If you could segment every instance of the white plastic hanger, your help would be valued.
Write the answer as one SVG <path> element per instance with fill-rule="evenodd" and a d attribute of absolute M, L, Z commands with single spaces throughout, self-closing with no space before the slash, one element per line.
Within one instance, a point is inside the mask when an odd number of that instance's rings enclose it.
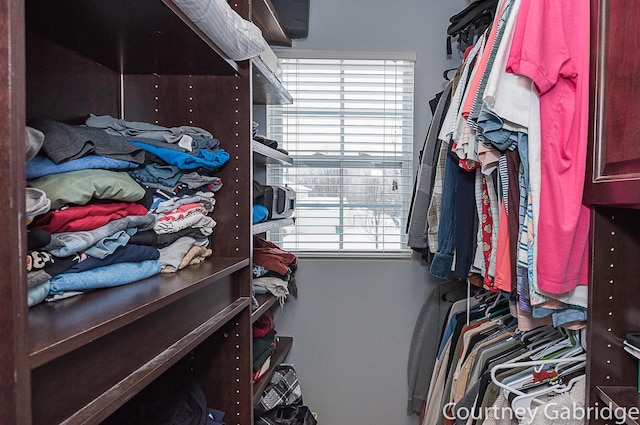
<path fill-rule="evenodd" d="M 518 395 L 526 395 L 526 393 L 517 388 L 504 384 L 496 378 L 496 372 L 500 370 L 534 366 L 549 364 L 556 364 L 569 363 L 586 362 L 586 355 L 582 355 L 580 356 L 548 359 L 544 360 L 537 360 L 495 365 L 491 370 L 491 379 L 497 386 L 511 393 Z"/>
<path fill-rule="evenodd" d="M 531 392 L 524 395 L 518 395 L 510 403 L 513 411 L 517 415 L 519 419 L 523 419 L 525 417 L 522 413 L 531 411 L 533 405 L 539 406 L 548 402 L 547 400 L 543 400 L 542 397 L 547 397 L 566 392 L 570 390 L 578 381 L 586 379 L 586 375 L 580 375 L 570 380 L 566 385 L 560 384 L 555 384 L 551 386 L 547 386 L 536 391 Z"/>

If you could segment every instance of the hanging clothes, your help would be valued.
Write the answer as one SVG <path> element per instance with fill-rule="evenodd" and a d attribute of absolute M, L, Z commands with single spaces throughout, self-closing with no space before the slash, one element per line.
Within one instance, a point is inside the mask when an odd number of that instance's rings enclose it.
<path fill-rule="evenodd" d="M 420 157 L 411 206 L 407 229 L 408 237 L 408 245 L 413 249 L 425 253 L 429 245 L 427 235 L 428 231 L 427 216 L 427 210 L 433 191 L 433 183 L 435 179 L 436 165 L 441 143 L 437 136 L 439 132 L 451 99 L 451 94 L 453 82 L 449 81 L 438 100 L 431 123 Z"/>
<path fill-rule="evenodd" d="M 588 7 L 578 2 L 549 3 L 548 7 L 530 0 L 500 0 L 497 5 L 494 20 L 478 38 L 476 43 L 466 48 L 463 62 L 458 69 L 446 111 L 441 119 L 437 137 L 440 142 L 435 172 L 432 167 L 431 200 L 413 210 L 426 211 L 426 244 L 429 250 L 430 274 L 442 279 L 465 279 L 472 273 L 481 274 L 486 289 L 508 292 L 518 304 L 515 315 L 522 318 L 523 328 L 531 328 L 551 320 L 557 326 L 578 328 L 586 325 L 587 252 L 589 212 L 581 203 L 587 141 L 585 126 L 588 103 L 588 36 L 589 30 Z M 575 27 L 578 41 L 570 43 L 558 33 Z M 539 41 L 530 28 L 548 28 Z"/>
<path fill-rule="evenodd" d="M 540 96 L 541 159 L 540 222 L 545 224 L 538 229 L 538 247 L 545 256 L 538 256 L 538 285 L 541 290 L 554 294 L 564 293 L 574 289 L 577 285 L 586 285 L 588 278 L 588 255 L 589 209 L 582 204 L 584 178 L 585 174 L 588 124 L 590 13 L 589 4 L 581 1 L 541 1 L 523 0 L 507 65 L 508 71 L 530 78 L 535 84 Z"/>
<path fill-rule="evenodd" d="M 451 280 L 435 286 L 425 301 L 419 313 L 414 329 L 410 346 L 407 371 L 409 401 L 407 409 L 408 414 L 419 413 L 425 401 L 429 387 L 429 382 L 433 369 L 439 346 L 439 342 L 443 332 L 443 326 L 448 316 L 466 310 L 466 304 L 466 285 L 457 280 Z"/>

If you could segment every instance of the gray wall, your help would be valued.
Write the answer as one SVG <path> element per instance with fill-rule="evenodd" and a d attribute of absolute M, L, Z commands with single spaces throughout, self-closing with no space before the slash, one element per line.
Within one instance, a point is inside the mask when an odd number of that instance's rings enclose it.
<path fill-rule="evenodd" d="M 299 287 L 299 299 L 290 298 L 283 310 L 276 310 L 276 327 L 280 335 L 293 335 L 294 344 L 287 360 L 296 364 L 306 404 L 319 415 L 321 425 L 416 425 L 419 417 L 406 415 L 407 393 L 406 365 L 413 327 L 422 303 L 437 280 L 429 275 L 427 266 L 417 259 L 397 260 L 322 260 L 301 258 L 296 280 Z M 452 58 L 446 57 L 445 38 L 449 17 L 466 7 L 468 0 L 310 0 L 309 37 L 303 40 L 294 40 L 293 48 L 327 50 L 390 51 L 415 51 L 417 56 L 415 68 L 415 158 L 421 149 L 431 118 L 428 102 L 444 85 L 442 71 L 459 65 L 461 56 L 454 54 Z M 255 119 L 264 126 L 263 110 L 257 109 Z"/>

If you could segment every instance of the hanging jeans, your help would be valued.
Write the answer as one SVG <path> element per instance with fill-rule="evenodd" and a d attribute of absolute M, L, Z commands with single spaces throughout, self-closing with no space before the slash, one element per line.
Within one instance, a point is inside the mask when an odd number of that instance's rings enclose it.
<path fill-rule="evenodd" d="M 430 273 L 435 276 L 444 279 L 449 279 L 452 268 L 456 234 L 455 223 L 455 197 L 457 185 L 457 180 L 459 169 L 457 156 L 451 153 L 451 143 L 449 145 L 446 156 L 445 169 L 443 181 L 440 215 L 440 220 L 438 224 L 438 249 L 431 263 L 430 269 Z"/>

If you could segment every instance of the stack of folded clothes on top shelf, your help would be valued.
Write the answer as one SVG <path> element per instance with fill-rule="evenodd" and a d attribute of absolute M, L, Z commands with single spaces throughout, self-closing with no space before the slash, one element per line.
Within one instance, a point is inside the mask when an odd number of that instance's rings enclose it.
<path fill-rule="evenodd" d="M 188 265 L 197 264 L 210 255 L 209 240 L 216 222 L 209 215 L 215 206 L 214 193 L 222 187 L 221 179 L 206 174 L 217 170 L 228 161 L 229 156 L 210 133 L 196 127 L 167 127 L 91 115 L 84 125 L 71 125 L 51 120 L 32 121 L 27 128 L 27 176 L 28 304 L 32 306 L 45 300 L 52 301 L 80 294 L 90 290 L 127 284 L 163 272 L 174 272 Z"/>

